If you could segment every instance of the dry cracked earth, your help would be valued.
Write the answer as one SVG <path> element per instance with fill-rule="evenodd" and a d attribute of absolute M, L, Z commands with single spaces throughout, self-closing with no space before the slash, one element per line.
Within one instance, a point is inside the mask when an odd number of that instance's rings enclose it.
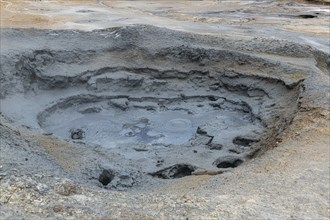
<path fill-rule="evenodd" d="M 43 0 L 37 1 L 1 0 L 0 139 L 0 219 L 310 219 L 330 219 L 330 152 L 329 125 L 330 12 L 329 1 L 272 1 L 268 0 L 240 1 L 85 1 Z"/>

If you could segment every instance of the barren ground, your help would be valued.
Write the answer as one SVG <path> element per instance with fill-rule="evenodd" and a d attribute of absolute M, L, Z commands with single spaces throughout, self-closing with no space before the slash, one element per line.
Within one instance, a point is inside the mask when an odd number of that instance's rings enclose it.
<path fill-rule="evenodd" d="M 330 14 L 329 1 L 260 1 L 100 1 L 79 1 L 45 0 L 37 1 L 1 0 L 1 80 L 2 86 L 0 135 L 1 139 L 0 166 L 0 215 L 2 219 L 314 219 L 330 219 L 330 165 L 329 56 Z M 65 42 L 71 42 L 91 52 L 93 45 L 85 45 L 89 38 L 63 39 L 57 38 L 50 42 L 47 37 L 61 33 L 74 36 L 78 31 L 88 31 L 119 27 L 129 25 L 127 33 L 137 33 L 141 38 L 145 33 L 158 32 L 150 25 L 162 28 L 156 41 L 144 42 L 144 48 L 159 48 L 171 46 L 169 40 L 161 46 L 163 35 L 186 36 L 190 34 L 204 43 L 190 43 L 194 46 L 202 45 L 210 50 L 238 52 L 238 57 L 253 57 L 256 63 L 263 59 L 273 65 L 274 72 L 262 70 L 236 66 L 228 61 L 218 61 L 229 69 L 246 72 L 249 77 L 255 75 L 264 79 L 275 79 L 287 85 L 301 86 L 302 90 L 299 96 L 293 120 L 285 123 L 286 129 L 278 131 L 275 137 L 267 137 L 262 153 L 241 165 L 217 175 L 217 168 L 181 178 L 168 180 L 148 180 L 135 189 L 103 187 L 97 180 L 99 172 L 94 165 L 114 160 L 109 151 L 78 141 L 67 141 L 36 128 L 26 122 L 24 113 L 36 114 L 43 97 L 53 92 L 60 98 L 66 97 L 56 90 L 35 91 L 21 95 L 22 99 L 17 98 L 19 73 L 14 74 L 19 65 L 20 53 L 28 65 L 38 59 L 29 53 L 37 49 L 48 50 L 54 54 L 55 48 L 62 51 L 73 49 Z M 152 59 L 137 53 L 133 58 L 150 61 L 147 63 L 127 63 L 128 67 L 137 71 L 134 65 L 140 65 L 150 69 L 172 68 L 172 63 L 162 60 Z M 194 63 L 182 64 L 182 69 L 211 67 L 218 71 L 216 64 L 211 62 L 195 67 Z M 113 58 L 120 63 L 130 55 L 117 53 Z M 289 75 L 284 70 L 296 68 L 305 71 Z M 190 45 L 185 38 L 173 41 L 173 47 L 180 43 Z M 290 54 L 291 48 L 306 48 Z M 118 36 L 109 29 L 115 40 Z M 213 42 L 213 46 L 206 47 L 208 42 Z M 75 69 L 84 68 L 84 63 Z M 100 41 L 95 47 L 102 47 Z M 71 87 L 64 94 L 69 95 Z M 54 33 L 48 29 L 60 31 Z M 32 105 L 29 100 L 36 100 Z M 57 77 L 49 78 L 56 81 Z M 188 93 L 181 97 L 187 98 Z M 65 66 L 67 61 L 61 61 Z M 181 72 L 174 66 L 175 71 Z"/>

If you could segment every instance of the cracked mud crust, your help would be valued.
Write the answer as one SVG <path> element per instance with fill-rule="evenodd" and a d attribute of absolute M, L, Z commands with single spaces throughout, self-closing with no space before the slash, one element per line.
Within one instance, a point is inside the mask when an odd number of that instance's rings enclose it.
<path fill-rule="evenodd" d="M 1 40 L 0 99 L 1 103 L 0 126 L 0 216 L 5 219 L 328 219 L 330 215 L 330 156 L 329 95 L 329 45 L 326 26 L 327 6 L 322 4 L 308 4 L 304 1 L 248 1 L 199 1 L 189 4 L 179 3 L 138 1 L 133 4 L 127 1 L 55 1 L 1 1 Z M 10 16 L 21 12 L 22 20 Z M 33 26 L 30 19 L 37 19 Z M 112 20 L 101 21 L 101 17 Z"/>

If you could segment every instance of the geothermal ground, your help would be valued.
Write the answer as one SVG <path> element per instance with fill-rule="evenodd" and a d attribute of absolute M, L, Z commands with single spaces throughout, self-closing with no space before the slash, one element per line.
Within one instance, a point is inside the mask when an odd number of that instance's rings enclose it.
<path fill-rule="evenodd" d="M 42 1 L 1 1 L 1 60 L 0 91 L 1 113 L 0 135 L 1 139 L 0 166 L 0 216 L 4 219 L 330 219 L 329 91 L 330 43 L 330 10 L 328 1 L 160 1 Z"/>

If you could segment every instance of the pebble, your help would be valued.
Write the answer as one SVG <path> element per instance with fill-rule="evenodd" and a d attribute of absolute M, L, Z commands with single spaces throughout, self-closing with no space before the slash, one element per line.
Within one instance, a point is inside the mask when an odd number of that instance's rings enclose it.
<path fill-rule="evenodd" d="M 78 188 L 75 183 L 69 180 L 66 179 L 56 184 L 54 187 L 55 192 L 61 195 L 67 196 L 75 194 L 79 193 L 78 192 Z"/>

